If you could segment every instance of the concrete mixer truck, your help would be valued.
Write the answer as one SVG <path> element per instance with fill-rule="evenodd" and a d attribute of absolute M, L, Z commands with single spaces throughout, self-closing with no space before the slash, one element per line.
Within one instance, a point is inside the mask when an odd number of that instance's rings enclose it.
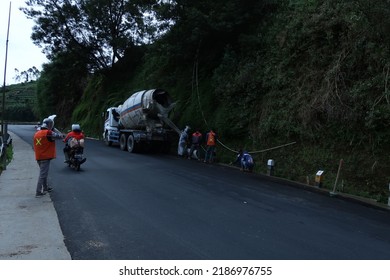
<path fill-rule="evenodd" d="M 173 131 L 180 133 L 180 131 L 168 117 L 169 112 L 172 110 L 175 104 L 167 92 L 161 89 L 152 89 L 139 91 L 133 94 L 121 105 L 117 107 L 109 107 L 104 114 L 105 121 L 104 126 L 103 138 L 106 145 L 110 146 L 115 143 L 119 144 L 121 150 L 131 152 L 135 152 L 139 151 L 143 148 L 156 147 L 163 150 L 167 150 L 170 146 L 169 141 L 169 134 Z"/>

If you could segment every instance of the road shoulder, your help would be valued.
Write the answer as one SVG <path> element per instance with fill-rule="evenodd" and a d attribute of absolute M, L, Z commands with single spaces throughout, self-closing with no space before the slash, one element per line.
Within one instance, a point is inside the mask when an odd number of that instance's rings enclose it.
<path fill-rule="evenodd" d="M 31 146 L 15 134 L 10 132 L 13 142 L 13 159 L 5 171 L 3 171 L 0 177 L 0 260 L 10 260 L 14 259 L 25 260 L 71 260 L 70 255 L 64 243 L 64 239 L 53 203 L 49 195 L 41 198 L 35 198 L 35 192 L 39 169 L 34 157 L 34 153 Z"/>

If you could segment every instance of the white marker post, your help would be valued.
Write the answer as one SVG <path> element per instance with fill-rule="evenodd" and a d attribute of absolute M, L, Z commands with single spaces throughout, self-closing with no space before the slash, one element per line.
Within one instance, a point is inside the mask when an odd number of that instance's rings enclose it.
<path fill-rule="evenodd" d="M 315 182 L 316 187 L 321 188 L 322 186 L 323 179 L 323 175 L 324 171 L 322 170 L 320 170 L 316 173 Z"/>

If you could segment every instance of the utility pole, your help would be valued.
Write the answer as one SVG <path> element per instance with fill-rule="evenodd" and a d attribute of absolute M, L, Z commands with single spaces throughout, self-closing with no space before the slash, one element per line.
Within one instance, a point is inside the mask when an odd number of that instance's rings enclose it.
<path fill-rule="evenodd" d="M 9 31 L 10 26 L 11 10 L 11 3 L 10 1 L 9 10 L 8 25 L 7 29 L 6 48 L 5 58 L 4 77 L 3 87 L 2 104 L 2 122 L 1 124 L 3 141 L 4 145 L 4 151 L 3 149 L 4 154 L 3 159 L 3 169 L 6 170 L 6 154 L 7 144 L 6 146 L 7 140 L 7 133 L 5 127 L 5 103 L 6 83 L 6 77 L 7 63 L 8 51 Z"/>

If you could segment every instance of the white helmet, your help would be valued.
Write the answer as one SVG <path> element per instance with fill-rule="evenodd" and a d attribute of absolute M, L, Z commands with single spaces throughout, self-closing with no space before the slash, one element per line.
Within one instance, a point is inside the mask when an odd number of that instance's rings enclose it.
<path fill-rule="evenodd" d="M 72 124 L 72 131 L 81 131 L 81 128 L 79 124 Z"/>
<path fill-rule="evenodd" d="M 54 124 L 53 120 L 49 118 L 45 118 L 42 122 L 41 128 L 46 128 L 50 130 L 53 129 Z"/>

